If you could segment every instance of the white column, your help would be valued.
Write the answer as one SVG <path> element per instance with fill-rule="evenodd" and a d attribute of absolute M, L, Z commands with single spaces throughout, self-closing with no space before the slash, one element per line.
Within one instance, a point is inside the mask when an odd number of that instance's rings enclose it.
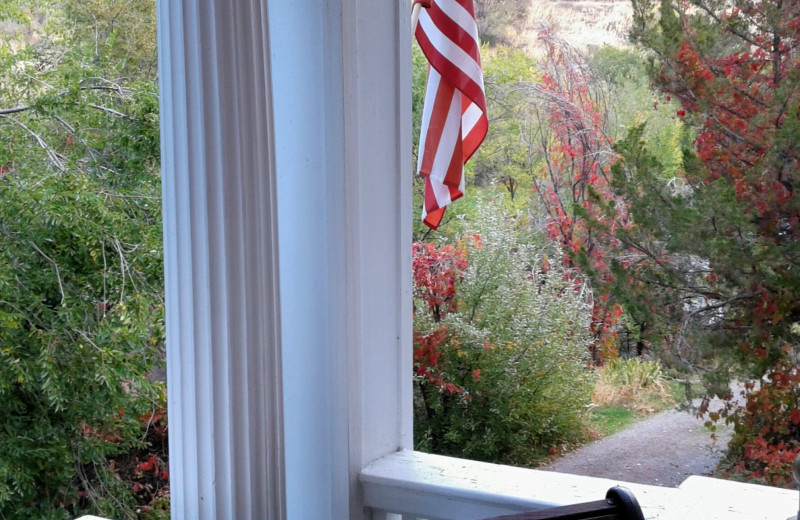
<path fill-rule="evenodd" d="M 410 3 L 404 0 L 372 2 L 344 0 L 342 4 L 344 83 L 344 112 L 347 274 L 344 278 L 348 296 L 349 347 L 351 355 L 351 470 L 356 472 L 370 462 L 393 451 L 412 448 L 411 237 L 412 210 L 411 119 L 411 66 Z"/>
<path fill-rule="evenodd" d="M 278 170 L 287 470 L 287 503 L 289 518 L 323 520 L 356 519 L 364 517 L 357 474 L 364 464 L 402 447 L 411 448 L 411 180 L 410 3 L 405 0 L 374 1 L 354 0 L 270 0 L 272 73 L 275 96 L 276 154 Z"/>
<path fill-rule="evenodd" d="M 172 518 L 181 519 L 279 519 L 285 517 L 276 198 L 266 0 L 159 0 L 159 40 L 166 294 Z"/>
<path fill-rule="evenodd" d="M 335 429 L 334 422 L 346 416 L 347 402 L 337 404 L 334 366 L 342 363 L 346 372 L 346 353 L 337 352 L 337 345 L 344 340 L 336 331 L 331 309 L 344 308 L 344 298 L 335 274 L 339 255 L 333 252 L 342 233 L 343 175 L 341 124 L 342 90 L 341 65 L 340 22 L 334 0 L 269 0 L 273 90 L 275 94 L 276 155 L 280 241 L 283 358 L 287 509 L 288 519 L 323 519 L 350 518 L 347 506 L 347 474 L 335 476 L 333 460 L 335 452 L 347 452 L 347 440 Z M 337 501 L 344 502 L 344 508 L 334 506 Z"/>

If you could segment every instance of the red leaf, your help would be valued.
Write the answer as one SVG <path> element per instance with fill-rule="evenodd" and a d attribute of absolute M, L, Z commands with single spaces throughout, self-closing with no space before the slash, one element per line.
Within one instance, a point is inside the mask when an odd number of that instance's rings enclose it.
<path fill-rule="evenodd" d="M 151 456 L 149 460 L 139 463 L 136 468 L 140 471 L 144 472 L 148 471 L 152 471 L 155 465 L 155 457 Z"/>

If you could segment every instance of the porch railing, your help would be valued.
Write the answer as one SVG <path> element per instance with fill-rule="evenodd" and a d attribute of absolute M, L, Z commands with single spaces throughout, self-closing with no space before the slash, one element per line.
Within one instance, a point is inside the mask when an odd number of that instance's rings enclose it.
<path fill-rule="evenodd" d="M 636 496 L 648 520 L 700 519 L 705 520 L 784 520 L 796 512 L 798 498 L 796 491 L 695 476 L 690 477 L 678 488 L 643 485 L 596 478 L 490 464 L 408 451 L 400 451 L 373 462 L 362 471 L 361 480 L 365 502 L 372 520 L 476 520 L 495 516 L 602 499 L 609 488 L 620 484 L 631 489 Z"/>
<path fill-rule="evenodd" d="M 636 496 L 647 520 L 784 520 L 797 513 L 798 491 L 695 476 L 689 477 L 677 488 L 642 485 L 611 480 L 490 464 L 410 451 L 399 451 L 375 461 L 362 470 L 360 478 L 369 520 L 477 520 L 500 515 L 596 500 L 603 497 L 609 488 L 619 484 L 629 488 Z M 78 520 L 104 520 L 94 517 L 83 517 Z"/>

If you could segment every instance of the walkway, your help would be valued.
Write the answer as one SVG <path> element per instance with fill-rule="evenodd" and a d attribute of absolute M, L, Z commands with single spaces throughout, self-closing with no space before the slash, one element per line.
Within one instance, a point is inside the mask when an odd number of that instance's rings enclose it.
<path fill-rule="evenodd" d="M 711 475 L 723 454 L 723 450 L 730 436 L 730 431 L 719 432 L 717 443 L 712 441 L 709 431 L 703 425 L 703 420 L 696 418 L 691 412 L 677 411 L 667 411 L 640 421 L 620 432 L 587 445 L 539 469 L 660 486 L 677 487 L 690 475 Z"/>

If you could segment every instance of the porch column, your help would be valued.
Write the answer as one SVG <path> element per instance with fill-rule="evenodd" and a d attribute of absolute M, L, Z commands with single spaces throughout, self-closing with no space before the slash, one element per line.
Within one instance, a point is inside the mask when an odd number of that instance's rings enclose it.
<path fill-rule="evenodd" d="M 411 187 L 411 66 L 410 3 L 406 0 L 269 0 L 279 202 L 286 450 L 287 511 L 289 518 L 323 520 L 364 519 L 364 510 L 358 476 L 362 467 L 375 459 L 412 445 L 411 376 Z"/>
<path fill-rule="evenodd" d="M 164 230 L 172 518 L 183 519 L 277 519 L 285 517 L 279 302 L 277 266 L 277 227 L 267 11 L 265 0 L 158 0 Z"/>

